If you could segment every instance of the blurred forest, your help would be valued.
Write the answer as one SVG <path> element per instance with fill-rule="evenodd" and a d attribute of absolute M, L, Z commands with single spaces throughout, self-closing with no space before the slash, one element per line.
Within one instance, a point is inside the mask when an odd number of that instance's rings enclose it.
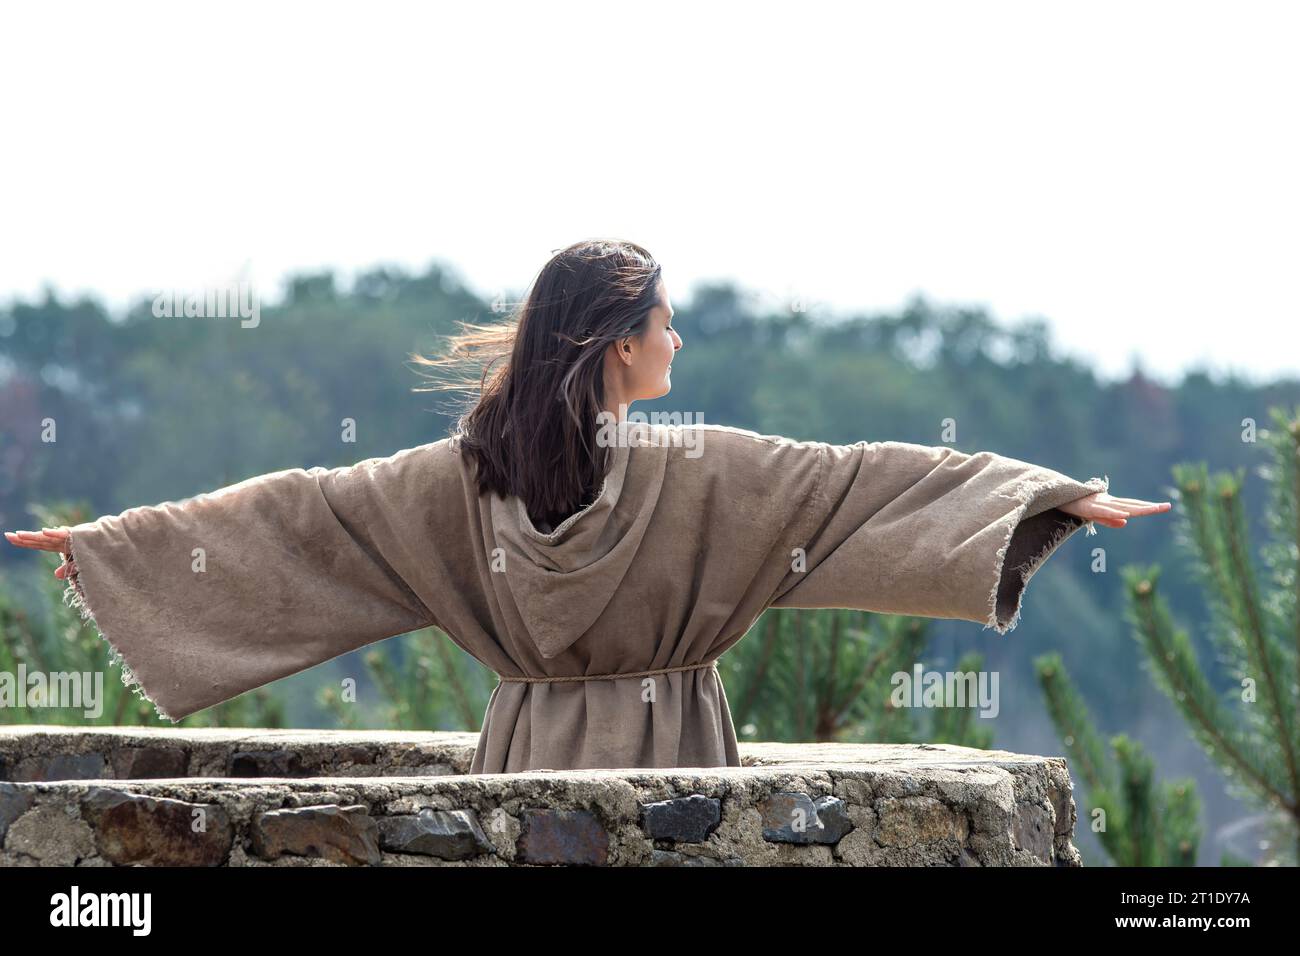
<path fill-rule="evenodd" d="M 148 299 L 116 316 L 92 299 L 15 302 L 0 308 L 0 526 L 7 530 L 39 527 L 55 507 L 75 509 L 81 520 L 184 497 L 282 468 L 343 465 L 443 438 L 455 415 L 446 395 L 411 390 L 423 382 L 407 359 L 410 352 L 432 353 L 459 320 L 489 321 L 503 309 L 469 291 L 450 268 L 434 264 L 421 275 L 384 267 L 362 274 L 345 290 L 332 273 L 297 276 L 276 303 L 262 302 L 260 324 L 245 329 L 237 318 L 157 318 Z M 689 412 L 711 422 L 836 443 L 889 439 L 941 445 L 945 419 L 956 421 L 956 449 L 989 450 L 1050 467 L 1081 479 L 1108 474 L 1113 495 L 1170 501 L 1171 471 L 1181 461 L 1203 462 L 1213 471 L 1247 469 L 1244 494 L 1253 542 L 1264 538 L 1263 448 L 1242 436 L 1246 418 L 1266 427 L 1269 407 L 1300 403 L 1300 381 L 1256 385 L 1191 371 L 1173 388 L 1151 382 L 1137 369 L 1122 383 L 1101 383 L 1087 366 L 1058 356 L 1042 319 L 1004 327 L 981 309 L 941 307 L 918 297 L 897 313 L 834 318 L 720 284 L 672 291 L 684 347 L 675 362 L 672 393 L 633 410 Z M 1137 562 L 1162 566 L 1161 592 L 1206 659 L 1215 657 L 1203 634 L 1207 608 L 1167 520 L 1157 516 L 1073 539 L 1033 579 L 1019 627 L 1004 638 L 968 622 L 926 621 L 924 666 L 951 670 L 971 651 L 1001 675 L 1001 706 L 988 747 L 1032 753 L 1062 754 L 1039 688 L 1033 659 L 1054 652 L 1104 733 L 1125 733 L 1144 744 L 1162 774 L 1195 778 L 1204 802 L 1209 860 L 1228 849 L 1250 856 L 1223 828 L 1245 815 L 1145 672 L 1125 611 L 1120 567 Z M 271 713 L 292 726 L 422 726 L 431 729 L 475 729 L 493 680 L 448 641 L 417 634 L 364 649 L 365 668 L 341 659 L 276 683 L 277 704 L 260 698 L 232 719 L 250 721 Z M 0 547 L 0 611 L 52 623 L 50 556 Z M 387 693 L 387 704 L 361 714 L 341 706 L 335 687 L 351 666 Z M 439 679 L 452 685 L 443 703 L 411 708 Z M 1106 572 L 1094 572 L 1092 550 L 1105 548 Z M 751 634 L 735 653 L 755 654 L 760 645 Z M 355 422 L 355 443 L 343 441 L 345 418 Z M 57 426 L 57 442 L 42 440 L 48 419 Z"/>

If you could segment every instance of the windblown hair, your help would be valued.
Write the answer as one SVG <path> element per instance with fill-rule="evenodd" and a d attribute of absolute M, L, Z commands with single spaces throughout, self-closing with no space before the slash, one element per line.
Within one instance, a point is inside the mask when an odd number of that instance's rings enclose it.
<path fill-rule="evenodd" d="M 607 472 L 612 448 L 597 446 L 598 415 L 604 408 L 604 355 L 609 344 L 644 332 L 650 311 L 659 303 L 660 264 L 640 245 L 610 238 L 578 242 L 556 253 L 541 270 L 522 301 L 501 324 L 460 323 L 461 333 L 450 336 L 444 354 L 434 357 L 410 356 L 417 364 L 439 368 L 478 367 L 482 372 L 467 379 L 440 383 L 417 391 L 450 389 L 469 393 L 471 403 L 452 431 L 453 443 L 472 459 L 480 491 L 520 497 L 535 524 L 554 527 L 594 499 Z"/>

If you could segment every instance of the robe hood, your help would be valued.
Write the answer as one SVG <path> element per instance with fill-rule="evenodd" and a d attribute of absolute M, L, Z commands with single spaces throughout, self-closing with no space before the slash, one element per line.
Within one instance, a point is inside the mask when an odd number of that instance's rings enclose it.
<path fill-rule="evenodd" d="M 623 422 L 616 431 L 610 468 L 595 499 L 547 534 L 536 529 L 521 498 L 491 495 L 489 541 L 493 585 L 498 598 L 514 605 L 529 637 L 543 658 L 550 659 L 565 651 L 594 625 L 631 569 L 663 489 L 667 457 L 662 447 L 655 447 L 646 425 Z"/>

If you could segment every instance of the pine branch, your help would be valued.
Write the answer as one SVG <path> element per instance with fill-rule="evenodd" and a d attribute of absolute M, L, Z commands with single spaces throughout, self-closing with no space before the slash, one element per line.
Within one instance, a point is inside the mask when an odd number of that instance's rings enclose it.
<path fill-rule="evenodd" d="M 895 659 L 909 646 L 914 643 L 923 625 L 918 621 L 912 620 L 903 624 L 895 631 L 896 637 L 894 641 L 885 640 L 877 653 L 859 672 L 845 700 L 844 706 L 836 716 L 837 723 L 843 719 L 849 707 L 859 698 L 871 681 L 877 677 L 882 664 Z"/>
<path fill-rule="evenodd" d="M 1128 866 L 1151 866 L 1157 863 L 1157 831 L 1152 793 L 1154 770 L 1154 763 L 1137 744 L 1125 735 L 1119 734 L 1111 741 L 1120 769 L 1120 790 L 1124 795 L 1126 815 L 1123 821 L 1127 848 Z"/>
<path fill-rule="evenodd" d="M 829 656 L 823 693 L 824 709 L 824 717 L 832 728 L 836 725 L 839 708 L 836 702 L 836 685 L 838 674 L 839 651 L 842 638 L 842 612 L 838 610 L 832 611 Z"/>
<path fill-rule="evenodd" d="M 794 615 L 796 682 L 796 732 L 799 740 L 805 739 L 807 724 L 806 720 L 805 677 L 805 652 L 806 638 L 804 624 L 805 616 L 797 610 Z"/>
<path fill-rule="evenodd" d="M 1114 783 L 1109 777 L 1103 744 L 1088 716 L 1086 705 L 1069 678 L 1060 655 L 1055 653 L 1040 657 L 1035 663 L 1036 672 L 1044 694 L 1050 718 L 1085 786 L 1091 792 Z"/>
<path fill-rule="evenodd" d="M 1214 756 L 1222 755 L 1256 785 L 1257 791 L 1272 799 L 1289 812 L 1295 813 L 1293 802 L 1264 775 L 1239 749 L 1236 741 L 1231 741 L 1225 729 L 1231 723 L 1225 714 L 1207 712 L 1215 698 L 1197 665 L 1185 632 L 1172 628 L 1167 607 L 1156 594 L 1155 582 L 1159 579 L 1157 569 L 1150 569 L 1145 577 L 1137 571 L 1126 571 L 1138 636 L 1158 678 L 1157 684 L 1175 704 L 1203 738 Z"/>
<path fill-rule="evenodd" d="M 445 639 L 440 631 L 431 635 L 435 650 L 438 655 L 447 684 L 451 685 L 452 695 L 464 727 L 472 728 L 479 722 L 474 708 L 466 693 L 462 677 L 450 655 L 447 645 L 449 639 Z"/>
<path fill-rule="evenodd" d="M 1225 485 L 1221 499 L 1226 531 L 1233 562 L 1239 579 L 1239 586 L 1232 591 L 1237 596 L 1246 625 L 1244 632 L 1247 645 L 1253 652 L 1251 656 L 1265 682 L 1267 706 L 1277 735 L 1277 742 L 1285 759 L 1293 801 L 1300 796 L 1300 774 L 1298 774 L 1292 727 L 1288 719 L 1289 709 L 1284 707 L 1284 696 L 1278 681 L 1277 668 L 1261 618 L 1256 584 L 1245 541 L 1244 519 L 1241 513 L 1238 484 Z"/>
<path fill-rule="evenodd" d="M 1206 586 L 1206 602 L 1212 617 L 1209 636 L 1220 656 L 1231 668 L 1235 677 L 1251 676 L 1253 669 L 1241 643 L 1234 638 L 1238 628 L 1233 611 L 1233 597 L 1234 585 L 1229 572 L 1228 550 L 1216 516 L 1217 512 L 1206 503 L 1206 490 L 1210 484 L 1206 466 L 1202 463 L 1196 466 L 1179 465 L 1174 468 L 1180 502 L 1178 531 L 1183 543 L 1192 545 L 1193 554 L 1200 557 L 1200 562 L 1191 561 L 1193 574 Z"/>
<path fill-rule="evenodd" d="M 757 693 L 767 673 L 775 649 L 778 630 L 779 612 L 768 609 L 764 629 L 760 655 L 741 697 L 740 718 L 742 723 L 752 711 Z"/>
<path fill-rule="evenodd" d="M 1160 865 L 1195 866 L 1200 834 L 1200 800 L 1192 777 L 1178 780 L 1164 782 L 1161 786 L 1161 831 L 1162 843 Z"/>

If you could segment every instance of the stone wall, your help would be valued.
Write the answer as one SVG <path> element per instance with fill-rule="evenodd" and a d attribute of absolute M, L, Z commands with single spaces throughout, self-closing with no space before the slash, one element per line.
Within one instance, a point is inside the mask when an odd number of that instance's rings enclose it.
<path fill-rule="evenodd" d="M 591 865 L 596 866 L 715 866 L 1080 865 L 1071 840 L 1076 819 L 1070 779 L 1064 759 L 938 745 L 740 744 L 743 768 L 597 770 L 468 775 L 477 734 L 416 732 L 19 726 L 0 729 L 0 865 L 413 866 Z"/>

